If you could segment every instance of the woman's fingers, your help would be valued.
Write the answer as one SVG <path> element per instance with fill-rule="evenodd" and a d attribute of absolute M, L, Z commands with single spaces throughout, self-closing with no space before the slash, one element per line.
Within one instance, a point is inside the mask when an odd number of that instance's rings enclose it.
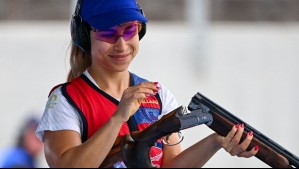
<path fill-rule="evenodd" d="M 125 101 L 129 103 L 133 102 L 137 99 L 144 99 L 150 96 L 155 95 L 157 94 L 159 89 L 161 89 L 156 85 L 159 83 L 153 82 L 143 82 L 145 83 L 140 83 L 140 84 L 129 88 L 125 90 L 122 99 L 122 101 Z"/>
<path fill-rule="evenodd" d="M 238 124 L 234 126 L 229 133 L 224 139 L 223 137 L 224 143 L 223 148 L 229 153 L 233 156 L 235 156 L 247 158 L 251 157 L 257 154 L 259 147 L 257 146 L 253 148 L 249 151 L 246 151 L 248 148 L 253 138 L 253 134 L 254 134 L 252 131 L 248 133 L 245 139 L 241 142 L 240 143 L 244 130 L 244 124 Z"/>
<path fill-rule="evenodd" d="M 253 138 L 253 132 L 251 132 L 253 131 L 249 132 L 244 140 L 241 144 L 237 146 L 233 149 L 231 149 L 233 150 L 229 153 L 233 156 L 237 155 L 246 151 L 251 142 Z"/>
<path fill-rule="evenodd" d="M 244 124 L 242 124 L 238 125 L 240 124 L 236 125 L 237 131 L 236 131 L 234 136 L 231 140 L 227 147 L 226 146 L 226 151 L 232 153 L 232 150 L 236 148 L 234 147 L 238 147 L 243 133 L 244 131 Z"/>
<path fill-rule="evenodd" d="M 126 89 L 124 93 L 128 94 L 130 96 L 128 97 L 133 96 L 139 96 L 134 94 L 143 93 L 144 95 L 144 96 L 149 94 L 153 95 L 157 94 L 157 93 L 160 88 L 159 86 L 158 88 L 158 83 L 156 82 L 143 82 L 138 85 L 131 87 L 127 89 Z"/>
<path fill-rule="evenodd" d="M 227 138 L 225 138 L 228 143 L 232 140 L 238 130 L 238 126 L 240 125 L 235 125 L 231 130 L 226 137 Z"/>
<path fill-rule="evenodd" d="M 259 149 L 259 146 L 256 146 L 249 151 L 245 151 L 237 155 L 239 157 L 249 158 L 257 154 Z"/>
<path fill-rule="evenodd" d="M 141 103 L 148 97 L 157 94 L 160 87 L 159 87 L 157 82 L 144 82 L 134 86 L 130 87 L 125 90 L 123 94 L 120 102 L 118 106 L 118 112 L 124 114 L 121 116 L 126 118 L 124 119 L 127 119 L 136 112 L 139 108 Z"/>
<path fill-rule="evenodd" d="M 222 147 L 228 152 L 230 151 L 230 147 L 229 146 L 231 142 L 238 130 L 239 126 L 239 124 L 237 125 L 235 125 L 227 135 L 226 137 L 222 137 Z"/>

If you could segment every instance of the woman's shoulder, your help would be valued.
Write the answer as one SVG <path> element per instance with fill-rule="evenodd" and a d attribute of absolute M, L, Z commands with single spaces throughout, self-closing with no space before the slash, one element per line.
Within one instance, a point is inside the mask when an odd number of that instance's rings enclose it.
<path fill-rule="evenodd" d="M 60 83 L 62 84 L 59 84 L 53 87 L 50 91 L 48 95 L 49 98 L 52 94 L 52 93 L 56 93 L 56 94 L 60 92 L 60 89 L 64 83 Z"/>

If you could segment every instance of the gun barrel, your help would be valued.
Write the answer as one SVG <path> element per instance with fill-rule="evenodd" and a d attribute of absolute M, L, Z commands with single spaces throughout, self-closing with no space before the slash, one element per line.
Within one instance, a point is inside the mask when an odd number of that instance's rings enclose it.
<path fill-rule="evenodd" d="M 225 137 L 231 129 L 235 124 L 239 124 L 243 123 L 245 125 L 245 129 L 243 134 L 242 139 L 245 139 L 247 132 L 254 131 L 255 135 L 251 143 L 248 148 L 248 150 L 252 148 L 256 145 L 260 147 L 259 151 L 256 156 L 256 157 L 270 166 L 276 168 L 291 168 L 299 166 L 299 161 L 298 157 L 297 157 L 269 138 L 251 126 L 235 116 L 231 113 L 220 106 L 213 102 L 203 95 L 198 92 L 192 99 L 188 107 L 189 110 L 192 111 L 200 109 L 205 112 L 209 112 L 213 117 L 213 123 L 207 126 L 217 133 Z"/>

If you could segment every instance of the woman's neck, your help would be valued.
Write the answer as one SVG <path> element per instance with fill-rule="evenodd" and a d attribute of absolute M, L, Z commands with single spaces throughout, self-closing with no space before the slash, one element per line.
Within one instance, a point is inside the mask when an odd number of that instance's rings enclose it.
<path fill-rule="evenodd" d="M 88 71 L 91 76 L 100 88 L 102 90 L 113 97 L 117 99 L 120 99 L 122 95 L 124 90 L 128 88 L 130 84 L 130 74 L 128 70 L 127 71 L 119 72 L 108 72 L 104 70 L 95 70 L 90 68 Z"/>

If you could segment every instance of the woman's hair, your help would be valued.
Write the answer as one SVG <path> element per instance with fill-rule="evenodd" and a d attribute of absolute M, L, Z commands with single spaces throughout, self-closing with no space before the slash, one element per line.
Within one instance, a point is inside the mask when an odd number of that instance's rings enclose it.
<path fill-rule="evenodd" d="M 74 79 L 80 76 L 91 64 L 91 55 L 84 52 L 78 47 L 72 43 L 71 46 L 70 63 L 70 68 L 71 68 L 68 75 L 67 81 L 69 82 Z"/>

